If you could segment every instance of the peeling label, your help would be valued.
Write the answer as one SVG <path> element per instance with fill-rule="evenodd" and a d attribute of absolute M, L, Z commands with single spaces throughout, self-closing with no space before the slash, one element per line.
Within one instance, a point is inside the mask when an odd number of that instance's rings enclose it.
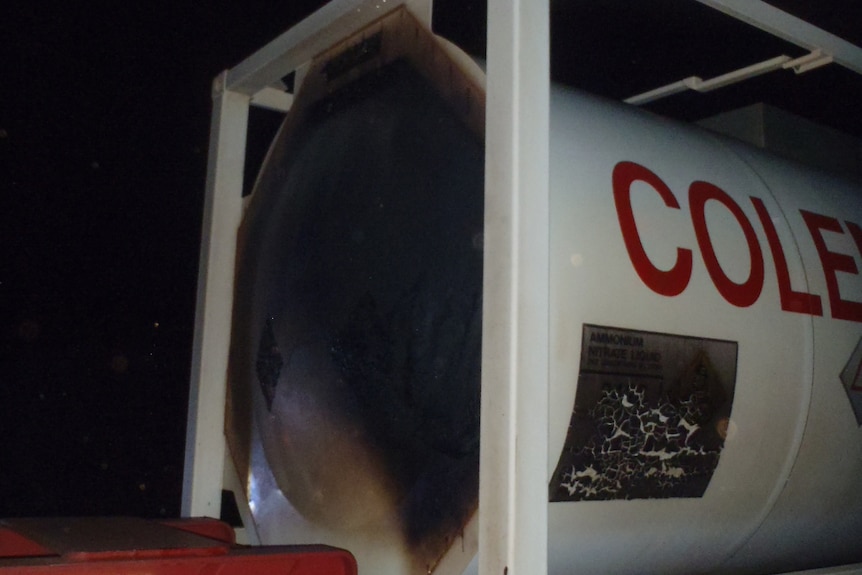
<path fill-rule="evenodd" d="M 565 443 L 549 487 L 549 501 L 563 501 L 695 497 L 703 496 L 718 463 L 730 420 L 736 373 L 737 347 L 736 342 L 644 332 L 584 324 L 577 395 Z"/>

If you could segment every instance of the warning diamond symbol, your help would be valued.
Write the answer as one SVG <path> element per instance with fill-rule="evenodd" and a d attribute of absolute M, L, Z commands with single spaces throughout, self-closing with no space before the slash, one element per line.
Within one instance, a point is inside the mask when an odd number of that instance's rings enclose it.
<path fill-rule="evenodd" d="M 862 338 L 860 338 L 848 362 L 842 371 L 840 377 L 848 396 L 856 417 L 857 423 L 862 427 Z"/>

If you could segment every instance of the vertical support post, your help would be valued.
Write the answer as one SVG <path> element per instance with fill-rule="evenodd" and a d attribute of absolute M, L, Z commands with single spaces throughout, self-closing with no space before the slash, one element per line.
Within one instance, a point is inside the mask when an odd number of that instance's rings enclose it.
<path fill-rule="evenodd" d="M 249 103 L 250 97 L 226 89 L 227 72 L 223 72 L 214 82 L 212 115 L 197 294 L 196 317 L 188 414 L 185 461 L 182 502 L 182 515 L 219 517 L 225 450 L 224 421 L 227 369 L 230 336 L 237 233 L 242 214 L 242 188 Z"/>
<path fill-rule="evenodd" d="M 523 575 L 547 572 L 549 325 L 549 135 L 549 0 L 490 0 L 488 15 L 485 204 L 485 229 L 479 539 L 479 572 L 483 575 Z"/>

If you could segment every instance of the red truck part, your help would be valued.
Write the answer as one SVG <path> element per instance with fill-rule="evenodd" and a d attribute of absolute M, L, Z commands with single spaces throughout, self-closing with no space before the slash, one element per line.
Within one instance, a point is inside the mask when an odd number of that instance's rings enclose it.
<path fill-rule="evenodd" d="M 266 575 L 275 573 L 297 575 L 356 575 L 357 564 L 350 552 L 323 545 L 248 547 L 235 546 L 233 530 L 223 522 L 206 518 L 185 519 L 157 522 L 134 518 L 113 518 L 61 518 L 0 520 L 0 574 L 41 575 L 126 575 L 138 574 L 159 575 L 197 575 L 202 574 L 235 575 Z"/>

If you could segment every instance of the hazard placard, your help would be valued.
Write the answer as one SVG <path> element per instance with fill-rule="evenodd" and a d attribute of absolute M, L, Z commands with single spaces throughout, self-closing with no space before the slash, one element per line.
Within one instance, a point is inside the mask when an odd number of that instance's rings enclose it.
<path fill-rule="evenodd" d="M 549 501 L 556 502 L 623 499 L 655 499 L 703 496 L 715 470 L 729 430 L 735 385 L 738 343 L 730 341 L 643 331 L 587 324 L 583 326 L 581 361 L 574 406 L 565 444 L 549 486 Z"/>
<path fill-rule="evenodd" d="M 862 427 L 862 338 L 860 338 L 849 360 L 842 371 L 840 377 L 846 391 L 855 415 L 858 424 Z"/>

